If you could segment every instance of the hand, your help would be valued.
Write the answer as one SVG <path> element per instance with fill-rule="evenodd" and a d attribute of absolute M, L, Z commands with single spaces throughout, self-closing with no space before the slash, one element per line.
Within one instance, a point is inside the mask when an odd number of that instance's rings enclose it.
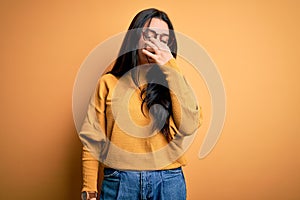
<path fill-rule="evenodd" d="M 151 50 L 154 50 L 154 52 L 149 51 L 149 49 L 147 48 L 142 49 L 142 52 L 147 56 L 153 59 L 157 64 L 162 65 L 163 65 L 173 58 L 173 56 L 167 44 L 161 42 L 154 38 L 150 38 L 150 41 L 145 41 L 145 44 L 150 47 Z"/>

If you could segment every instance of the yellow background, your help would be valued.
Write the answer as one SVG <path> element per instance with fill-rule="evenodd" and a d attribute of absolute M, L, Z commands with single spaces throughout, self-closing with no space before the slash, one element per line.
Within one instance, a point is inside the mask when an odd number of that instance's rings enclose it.
<path fill-rule="evenodd" d="M 300 130 L 299 121 L 300 107 L 299 66 L 300 4 L 296 1 L 238 1 L 158 0 L 146 1 L 142 0 L 78 1 L 7 1 L 0 1 L 1 44 L 0 65 L 0 132 L 1 136 L 0 149 L 0 199 L 79 199 L 81 184 L 81 144 L 77 136 L 72 115 L 72 91 L 77 71 L 85 58 L 94 47 L 112 35 L 127 29 L 132 18 L 137 12 L 145 8 L 155 7 L 166 11 L 172 20 L 176 30 L 190 36 L 205 48 L 218 67 L 223 79 L 227 97 L 227 116 L 221 137 L 213 151 L 203 160 L 197 159 L 198 152 L 209 123 L 208 117 L 188 153 L 189 165 L 184 168 L 188 189 L 188 199 L 218 200 L 223 199 L 300 199 Z M 209 98 L 202 98 L 202 105 L 209 105 Z M 209 106 L 203 108 L 209 117 Z"/>

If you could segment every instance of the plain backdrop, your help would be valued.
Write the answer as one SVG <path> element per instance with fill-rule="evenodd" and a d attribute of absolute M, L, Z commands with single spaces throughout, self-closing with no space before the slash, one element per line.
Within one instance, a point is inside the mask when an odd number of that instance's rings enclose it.
<path fill-rule="evenodd" d="M 221 137 L 212 152 L 203 160 L 198 159 L 198 153 L 209 124 L 211 110 L 209 94 L 203 82 L 188 69 L 185 71 L 195 89 L 204 113 L 204 123 L 187 154 L 189 164 L 184 168 L 188 190 L 188 199 L 197 200 L 231 200 L 300 199 L 300 124 L 300 89 L 299 85 L 300 5 L 297 0 L 277 1 L 267 0 L 263 1 L 237 0 L 218 1 L 180 0 L 159 0 L 145 1 L 141 0 L 79 1 L 33 1 L 1 0 L 0 5 L 1 44 L 0 65 L 0 163 L 0 199 L 10 199 L 79 200 L 81 187 L 81 144 L 76 131 L 72 114 L 72 91 L 76 76 L 82 62 L 93 48 L 111 36 L 127 29 L 130 22 L 136 13 L 145 8 L 155 7 L 168 13 L 177 31 L 184 33 L 203 46 L 217 65 L 225 86 L 227 101 L 227 115 Z"/>

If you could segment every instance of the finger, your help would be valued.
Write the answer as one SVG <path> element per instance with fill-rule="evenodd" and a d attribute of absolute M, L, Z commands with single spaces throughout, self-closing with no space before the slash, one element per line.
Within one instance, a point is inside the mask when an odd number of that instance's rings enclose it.
<path fill-rule="evenodd" d="M 159 41 L 159 40 L 154 38 L 150 38 L 150 41 L 156 46 L 158 46 L 156 47 L 160 50 L 164 50 L 168 51 L 169 50 L 169 46 L 168 48 L 167 44 L 164 43 Z"/>
<path fill-rule="evenodd" d="M 142 49 L 145 49 L 150 52 L 154 54 L 158 53 L 154 51 L 158 51 L 156 50 L 150 46 L 146 44 L 144 48 Z"/>
<path fill-rule="evenodd" d="M 149 41 L 144 42 L 147 44 L 145 45 L 147 45 L 154 50 L 154 51 L 157 55 L 159 49 L 158 46 L 156 46 L 153 42 Z"/>
<path fill-rule="evenodd" d="M 156 55 L 152 53 L 146 49 L 142 49 L 142 53 L 143 53 L 149 57 L 155 60 L 157 59 L 157 55 Z"/>

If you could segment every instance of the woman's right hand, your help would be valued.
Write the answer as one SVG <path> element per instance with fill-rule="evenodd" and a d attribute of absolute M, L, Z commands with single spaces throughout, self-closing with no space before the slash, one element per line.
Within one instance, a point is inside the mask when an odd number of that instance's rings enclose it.
<path fill-rule="evenodd" d="M 157 64 L 162 65 L 163 65 L 173 58 L 173 56 L 167 44 L 161 42 L 157 39 L 153 38 L 150 38 L 150 41 L 147 41 L 145 42 L 148 47 L 149 45 L 149 48 L 146 48 L 142 49 L 142 52 L 147 56 L 154 60 Z"/>

